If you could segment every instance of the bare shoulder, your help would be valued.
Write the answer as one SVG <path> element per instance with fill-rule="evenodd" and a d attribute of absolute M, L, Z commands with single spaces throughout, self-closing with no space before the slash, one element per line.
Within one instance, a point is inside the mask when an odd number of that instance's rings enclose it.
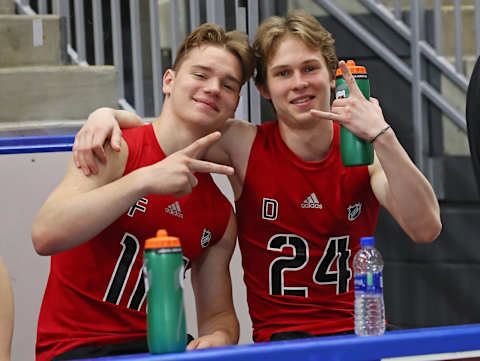
<path fill-rule="evenodd" d="M 228 157 L 230 164 L 235 168 L 235 174 L 229 178 L 235 194 L 235 199 L 238 199 L 243 185 L 250 155 L 251 148 L 257 133 L 257 127 L 253 124 L 245 121 L 234 119 L 228 119 L 222 133 L 221 146 Z"/>
<path fill-rule="evenodd" d="M 226 121 L 225 125 L 221 131 L 226 136 L 234 136 L 238 135 L 249 136 L 255 136 L 256 132 L 256 126 L 253 124 L 243 120 L 235 119 L 231 118 Z"/>
<path fill-rule="evenodd" d="M 234 119 L 227 119 L 225 126 L 221 129 L 222 134 L 221 145 L 225 150 L 231 157 L 240 152 L 246 151 L 249 152 L 249 149 L 256 135 L 257 130 L 256 126 L 248 122 L 242 120 Z"/>
<path fill-rule="evenodd" d="M 245 149 L 249 148 L 248 144 L 252 143 L 256 133 L 256 127 L 253 125 L 245 121 L 234 119 L 228 119 L 220 130 L 222 135 L 219 141 L 215 145 L 210 147 L 206 154 L 205 159 L 211 161 L 236 167 L 235 160 Z"/>

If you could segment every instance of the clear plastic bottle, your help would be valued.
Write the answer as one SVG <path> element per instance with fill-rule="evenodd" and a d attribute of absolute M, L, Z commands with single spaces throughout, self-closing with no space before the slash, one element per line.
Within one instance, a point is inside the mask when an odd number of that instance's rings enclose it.
<path fill-rule="evenodd" d="M 360 336 L 379 335 L 385 333 L 385 314 L 383 294 L 383 278 L 382 273 L 384 264 L 381 254 L 374 246 L 374 237 L 362 237 L 360 241 L 361 248 L 354 257 L 353 263 L 355 279 L 355 308 L 354 312 L 355 322 L 355 334 Z"/>

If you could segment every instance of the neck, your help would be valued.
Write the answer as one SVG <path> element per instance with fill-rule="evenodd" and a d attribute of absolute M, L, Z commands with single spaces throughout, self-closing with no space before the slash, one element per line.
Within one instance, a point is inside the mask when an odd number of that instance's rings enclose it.
<path fill-rule="evenodd" d="M 333 125 L 332 121 L 323 121 L 318 123 L 312 128 L 294 128 L 285 123 L 286 122 L 279 121 L 279 129 L 282 139 L 291 151 L 295 153 L 297 156 L 306 161 L 320 161 L 326 157 L 330 149 L 333 138 Z"/>
<path fill-rule="evenodd" d="M 154 120 L 153 125 L 154 132 L 158 142 L 166 156 L 171 154 L 186 147 L 199 138 L 205 135 L 197 130 L 188 127 L 188 123 L 176 118 L 178 118 L 171 110 L 167 102 L 162 108 L 160 116 Z"/>

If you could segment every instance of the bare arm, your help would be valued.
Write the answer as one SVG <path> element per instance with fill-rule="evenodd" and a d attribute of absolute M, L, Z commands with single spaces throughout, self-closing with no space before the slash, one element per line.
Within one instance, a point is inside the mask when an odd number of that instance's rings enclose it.
<path fill-rule="evenodd" d="M 133 113 L 107 108 L 100 108 L 91 114 L 85 124 L 76 136 L 73 151 L 76 166 L 82 169 L 85 175 L 97 174 L 99 170 L 96 159 L 103 163 L 107 162 L 104 150 L 105 142 L 110 136 L 113 149 L 121 133 L 120 128 L 128 128 L 143 125 L 143 120 Z M 221 131 L 222 137 L 218 143 L 208 149 L 204 159 L 214 162 L 234 166 L 235 173 L 230 179 L 236 200 L 240 196 L 247 167 L 250 150 L 256 134 L 256 128 L 253 124 L 240 120 L 228 119 Z"/>
<path fill-rule="evenodd" d="M 442 228 L 438 202 L 431 186 L 422 173 L 418 170 L 396 138 L 393 130 L 389 130 L 375 140 L 374 145 L 377 157 L 374 164 L 369 167 L 372 188 L 378 200 L 392 215 L 411 239 L 417 242 L 431 242 L 437 238 Z"/>
<path fill-rule="evenodd" d="M 231 281 L 229 266 L 231 257 L 235 246 L 236 236 L 236 223 L 235 216 L 232 210 L 230 220 L 224 235 L 220 241 L 204 253 L 201 258 L 192 265 L 192 284 L 195 295 L 199 336 L 188 345 L 187 349 L 191 349 L 223 346 L 237 343 L 239 336 L 239 325 L 233 305 Z"/>
<path fill-rule="evenodd" d="M 98 174 L 98 166 L 95 159 L 97 158 L 102 163 L 106 163 L 106 157 L 104 149 L 105 142 L 110 138 L 110 145 L 114 151 L 120 151 L 121 137 L 121 132 L 120 128 L 125 129 L 140 126 L 146 124 L 143 120 L 135 114 L 124 110 L 120 110 L 109 108 L 99 108 L 90 114 L 85 124 L 75 137 L 75 141 L 73 147 L 73 158 L 77 167 L 82 169 L 85 175 Z"/>
<path fill-rule="evenodd" d="M 72 159 L 69 164 L 64 178 L 48 198 L 38 213 L 34 221 L 32 232 L 32 238 L 36 251 L 42 255 L 51 255 L 70 249 L 83 243 L 103 230 L 139 199 L 144 195 L 144 187 L 137 172 L 133 172 L 122 178 L 123 172 L 128 154 L 127 146 L 123 142 L 121 153 L 113 152 L 109 146 L 107 152 L 112 160 L 106 164 L 101 166 L 102 170 L 100 174 L 90 177 L 86 177 L 74 165 Z"/>
<path fill-rule="evenodd" d="M 235 169 L 235 173 L 229 178 L 234 194 L 236 200 L 238 200 L 241 194 L 249 160 L 251 148 L 255 138 L 257 130 L 256 126 L 243 120 L 229 119 L 225 122 L 225 126 L 221 129 L 222 137 L 218 143 L 214 146 L 209 148 L 205 156 L 207 160 L 231 165 Z"/>
<path fill-rule="evenodd" d="M 392 129 L 389 129 L 374 140 L 374 147 L 377 157 L 374 164 L 369 167 L 372 188 L 378 200 L 392 215 L 408 235 L 416 242 L 431 242 L 437 237 L 441 230 L 440 212 L 438 202 L 430 184 L 410 159 L 396 137 Z M 369 141 L 373 139 L 387 125 L 377 100 L 373 98 L 365 99 L 350 72 L 343 61 L 339 64 L 350 92 L 349 98 L 343 99 L 338 99 L 333 102 L 331 112 L 312 110 L 311 114 L 320 118 L 333 120 L 343 125 L 358 136 Z"/>
<path fill-rule="evenodd" d="M 1 258 L 0 256 L 0 361 L 10 361 L 11 347 L 14 323 L 14 311 L 13 292 L 11 287 L 10 278 Z"/>
<path fill-rule="evenodd" d="M 152 165 L 138 169 L 122 177 L 128 154 L 127 144 L 122 140 L 121 152 L 114 152 L 107 146 L 107 151 L 110 161 L 103 165 L 100 173 L 86 178 L 79 169 L 75 167 L 71 160 L 64 179 L 61 183 L 53 192 L 42 207 L 34 220 L 32 238 L 35 248 L 39 254 L 48 255 L 67 250 L 79 245 L 96 235 L 108 226 L 144 195 L 151 194 L 171 194 L 177 196 L 187 195 L 198 182 L 194 175 L 195 172 L 212 172 L 229 175 L 233 174 L 233 169 L 225 166 L 203 161 L 197 159 L 211 144 L 219 139 L 220 133 L 214 132 L 196 141 L 187 147 Z"/>

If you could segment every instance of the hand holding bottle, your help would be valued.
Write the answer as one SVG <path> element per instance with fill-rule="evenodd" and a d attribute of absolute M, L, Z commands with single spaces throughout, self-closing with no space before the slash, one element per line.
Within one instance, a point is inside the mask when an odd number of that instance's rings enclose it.
<path fill-rule="evenodd" d="M 375 98 L 369 97 L 369 91 L 368 78 L 366 72 L 360 72 L 363 67 L 356 67 L 352 61 L 348 66 L 344 61 L 340 61 L 337 82 L 337 98 L 332 104 L 331 111 L 327 112 L 318 110 L 310 110 L 312 115 L 319 118 L 332 120 L 340 124 L 344 130 L 342 130 L 341 141 L 342 159 L 345 166 L 356 165 L 370 165 L 373 161 L 373 149 L 370 142 L 387 124 L 383 116 L 383 114 L 378 102 Z M 357 80 L 348 68 L 352 68 L 360 76 Z M 349 136 L 346 131 L 353 133 Z M 356 82 L 359 81 L 361 88 Z"/>

